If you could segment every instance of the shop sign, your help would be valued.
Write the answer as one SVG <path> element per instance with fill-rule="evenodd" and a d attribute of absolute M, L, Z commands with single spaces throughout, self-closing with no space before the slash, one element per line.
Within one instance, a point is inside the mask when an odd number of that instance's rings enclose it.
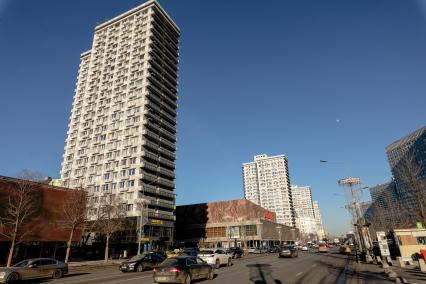
<path fill-rule="evenodd" d="M 162 220 L 155 219 L 151 219 L 151 223 L 154 224 L 164 224 L 164 221 Z"/>
<path fill-rule="evenodd" d="M 264 219 L 270 221 L 274 221 L 274 218 L 275 216 L 273 212 L 266 211 L 264 214 Z"/>
<path fill-rule="evenodd" d="M 145 242 L 149 242 L 150 240 L 150 238 L 148 237 L 141 237 L 141 239 L 140 240 L 144 242 L 145 240 Z"/>

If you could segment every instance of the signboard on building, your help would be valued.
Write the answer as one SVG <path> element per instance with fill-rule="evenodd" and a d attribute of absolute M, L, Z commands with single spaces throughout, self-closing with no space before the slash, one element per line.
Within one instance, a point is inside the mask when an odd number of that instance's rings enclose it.
<path fill-rule="evenodd" d="M 238 226 L 232 226 L 230 227 L 229 228 L 229 237 L 232 238 L 240 238 L 240 231 Z"/>
<path fill-rule="evenodd" d="M 272 223 L 275 219 L 275 215 L 274 213 L 269 211 L 265 211 L 264 214 L 264 219 L 270 221 L 272 221 Z"/>
<path fill-rule="evenodd" d="M 156 219 L 152 219 L 150 220 L 152 224 L 161 224 L 161 225 L 165 223 L 163 222 L 165 221 Z"/>
<path fill-rule="evenodd" d="M 377 232 L 377 237 L 379 245 L 380 250 L 382 257 L 389 256 L 390 256 L 390 253 L 386 236 L 385 232 L 381 231 Z"/>

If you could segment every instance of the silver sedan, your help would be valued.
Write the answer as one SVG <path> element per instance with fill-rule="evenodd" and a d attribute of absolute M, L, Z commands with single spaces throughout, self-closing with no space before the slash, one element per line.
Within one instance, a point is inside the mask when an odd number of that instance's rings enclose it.
<path fill-rule="evenodd" d="M 35 259 L 30 259 L 22 261 L 11 267 L 7 268 L 4 267 L 0 268 L 0 283 L 11 283 L 15 282 L 19 280 L 24 280 L 42 278 L 51 277 L 55 279 L 62 277 L 64 274 L 68 273 L 68 264 L 49 258 L 37 258 Z"/>

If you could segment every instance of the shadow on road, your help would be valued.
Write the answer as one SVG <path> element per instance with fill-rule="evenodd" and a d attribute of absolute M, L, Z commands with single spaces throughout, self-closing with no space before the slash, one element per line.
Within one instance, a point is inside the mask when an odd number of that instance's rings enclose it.
<path fill-rule="evenodd" d="M 249 280 L 255 284 L 281 284 L 283 283 L 279 280 L 273 278 L 272 273 L 271 265 L 269 264 L 250 264 L 245 266 L 249 268 Z"/>
<path fill-rule="evenodd" d="M 27 280 L 23 280 L 19 281 L 19 283 L 26 284 L 33 284 L 44 283 L 48 283 L 54 280 L 51 278 L 40 278 L 42 279 Z M 59 279 L 71 278 L 75 276 L 78 276 L 90 274 L 91 273 L 86 272 L 83 272 L 79 273 L 72 273 L 64 275 Z"/>

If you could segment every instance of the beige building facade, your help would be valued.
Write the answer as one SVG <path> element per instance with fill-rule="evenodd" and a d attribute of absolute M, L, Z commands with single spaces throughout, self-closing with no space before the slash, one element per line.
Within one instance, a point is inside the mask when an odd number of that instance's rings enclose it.
<path fill-rule="evenodd" d="M 128 217 L 141 215 L 141 202 L 147 203 L 146 213 L 149 226 L 145 227 L 144 235 L 148 235 L 151 240 L 172 240 L 175 204 L 174 181 L 175 177 L 178 67 L 178 56 L 180 31 L 178 27 L 156 1 L 149 1 L 95 27 L 92 49 L 81 54 L 80 64 L 64 150 L 61 172 L 61 184 L 66 187 L 86 189 L 89 201 L 88 219 L 96 219 L 106 196 L 113 197 L 119 205 L 125 209 Z"/>

